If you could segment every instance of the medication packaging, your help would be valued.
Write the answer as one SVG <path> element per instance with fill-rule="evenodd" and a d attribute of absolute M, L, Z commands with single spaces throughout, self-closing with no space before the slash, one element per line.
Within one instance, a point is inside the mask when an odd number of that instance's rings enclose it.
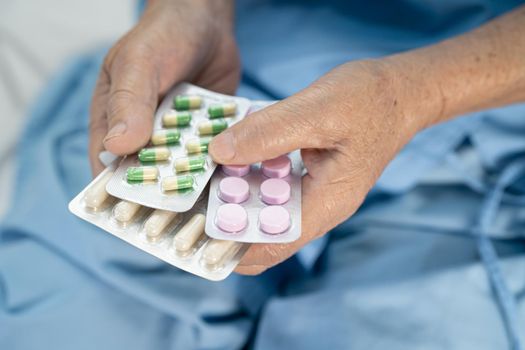
<path fill-rule="evenodd" d="M 153 208 L 184 213 L 192 208 L 206 186 L 215 169 L 216 165 L 207 154 L 208 145 L 211 138 L 240 120 L 246 115 L 250 107 L 250 100 L 219 94 L 183 82 L 172 89 L 163 100 L 156 113 L 150 144 L 134 155 L 125 157 L 109 181 L 106 189 L 112 196 Z"/>
<path fill-rule="evenodd" d="M 115 165 L 106 169 L 69 203 L 69 208 L 72 213 L 142 250 L 172 265 L 196 275 L 210 280 L 217 281 L 224 279 L 232 272 L 248 248 L 249 244 L 213 239 L 205 235 L 206 211 L 208 194 L 205 190 L 191 210 L 182 213 L 146 207 L 142 205 L 131 201 L 119 199 L 109 194 L 106 190 L 106 186 L 114 174 Z M 151 173 L 149 167 L 142 172 L 149 177 Z"/>
<path fill-rule="evenodd" d="M 211 181 L 208 205 L 208 213 L 206 225 L 206 233 L 211 237 L 223 240 L 231 240 L 240 242 L 263 243 L 285 243 L 297 240 L 301 234 L 301 180 L 304 170 L 299 150 L 280 157 L 257 164 L 249 165 L 224 165 L 218 168 Z M 274 101 L 252 101 L 250 113 L 254 112 L 275 103 Z"/>

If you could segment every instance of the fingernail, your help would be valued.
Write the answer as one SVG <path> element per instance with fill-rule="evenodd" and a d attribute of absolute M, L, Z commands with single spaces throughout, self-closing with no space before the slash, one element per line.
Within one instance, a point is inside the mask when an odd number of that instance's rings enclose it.
<path fill-rule="evenodd" d="M 211 150 L 217 159 L 222 160 L 229 160 L 233 159 L 235 155 L 234 142 L 233 136 L 231 132 L 225 131 L 219 135 L 214 138 L 211 145 Z"/>
<path fill-rule="evenodd" d="M 127 124 L 123 122 L 120 122 L 113 126 L 107 134 L 105 138 L 104 137 L 104 142 L 105 142 L 115 137 L 121 136 L 122 135 L 126 132 L 127 128 Z"/>

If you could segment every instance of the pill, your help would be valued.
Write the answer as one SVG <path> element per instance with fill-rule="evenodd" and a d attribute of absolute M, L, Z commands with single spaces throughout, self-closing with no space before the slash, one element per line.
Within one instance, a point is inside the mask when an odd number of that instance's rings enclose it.
<path fill-rule="evenodd" d="M 208 242 L 203 251 L 202 258 L 205 265 L 210 268 L 219 268 L 226 264 L 239 250 L 243 243 L 238 242 L 234 241 L 213 239 Z"/>
<path fill-rule="evenodd" d="M 109 197 L 109 195 L 106 190 L 106 186 L 113 174 L 113 171 L 109 171 L 105 174 L 86 190 L 84 196 L 84 201 L 86 206 L 92 209 L 96 209 L 100 208 L 103 204 Z"/>
<path fill-rule="evenodd" d="M 164 127 L 183 127 L 189 125 L 192 119 L 192 115 L 191 112 L 187 111 L 170 111 L 166 113 L 165 113 L 162 118 L 162 123 Z"/>
<path fill-rule="evenodd" d="M 238 204 L 230 203 L 221 205 L 218 209 L 217 208 L 215 222 L 218 227 L 223 231 L 232 233 L 242 231 L 246 227 L 248 223 L 248 219 L 246 211 L 243 207 Z"/>
<path fill-rule="evenodd" d="M 158 177 L 159 173 L 158 169 L 153 166 L 142 166 L 140 167 L 129 167 L 127 170 L 127 180 L 130 182 L 137 182 L 156 181 Z"/>
<path fill-rule="evenodd" d="M 198 124 L 198 129 L 199 135 L 214 135 L 218 134 L 224 130 L 228 127 L 226 120 L 222 119 L 217 119 L 213 120 L 207 120 L 203 121 Z"/>
<path fill-rule="evenodd" d="M 194 183 L 194 178 L 190 175 L 180 175 L 178 176 L 169 176 L 162 179 L 162 187 L 163 191 L 168 191 L 188 189 L 193 187 Z"/>
<path fill-rule="evenodd" d="M 186 148 L 187 153 L 191 154 L 196 153 L 203 153 L 208 151 L 208 146 L 211 139 L 209 138 L 195 138 L 187 141 L 185 146 Z"/>
<path fill-rule="evenodd" d="M 271 205 L 281 204 L 285 203 L 290 199 L 291 193 L 291 187 L 288 182 L 282 179 L 276 178 L 271 178 L 262 182 L 260 186 L 260 190 L 261 200 L 265 203 Z"/>
<path fill-rule="evenodd" d="M 185 157 L 177 158 L 174 162 L 174 168 L 175 172 L 180 172 L 193 171 L 200 170 L 204 168 L 206 162 L 206 158 L 202 156 L 194 156 L 192 157 Z"/>
<path fill-rule="evenodd" d="M 219 183 L 218 190 L 218 196 L 224 201 L 228 203 L 241 203 L 247 200 L 249 196 L 249 185 L 247 181 L 239 177 L 227 177 L 222 179 Z"/>
<path fill-rule="evenodd" d="M 175 129 L 164 129 L 162 130 L 158 130 L 154 132 L 151 138 L 151 141 L 153 145 L 161 145 L 172 144 L 177 143 L 180 139 L 181 134 L 179 130 Z"/>
<path fill-rule="evenodd" d="M 268 160 L 262 162 L 262 171 L 265 176 L 272 178 L 281 178 L 285 177 L 290 174 L 291 168 L 291 162 L 287 155 L 283 155 L 276 158 Z"/>
<path fill-rule="evenodd" d="M 121 223 L 126 223 L 130 221 L 140 209 L 141 205 L 139 204 L 123 200 L 116 204 L 113 210 L 113 217 Z"/>
<path fill-rule="evenodd" d="M 235 115 L 236 111 L 237 111 L 237 107 L 236 103 L 232 102 L 227 103 L 219 104 L 214 104 L 209 107 L 208 110 L 209 117 L 210 119 L 226 117 Z"/>
<path fill-rule="evenodd" d="M 203 102 L 202 97 L 201 97 L 197 95 L 177 95 L 174 99 L 173 103 L 174 109 L 181 111 L 184 111 L 201 108 L 202 102 Z"/>
<path fill-rule="evenodd" d="M 226 175 L 233 176 L 241 177 L 244 176 L 249 173 L 250 169 L 250 165 L 222 165 L 222 170 Z"/>
<path fill-rule="evenodd" d="M 166 147 L 154 147 L 152 148 L 144 148 L 139 152 L 138 157 L 140 161 L 145 162 L 164 161 L 170 158 L 170 150 Z"/>
<path fill-rule="evenodd" d="M 197 241 L 204 235 L 204 231 L 206 220 L 205 214 L 198 213 L 193 216 L 176 234 L 173 241 L 173 245 L 176 250 L 183 253 L 191 250 L 194 246 Z"/>
<path fill-rule="evenodd" d="M 290 226 L 290 214 L 285 208 L 281 206 L 276 205 L 274 206 L 268 206 L 262 209 L 259 214 L 259 226 L 260 230 L 268 234 L 279 234 L 285 232 Z"/>
<path fill-rule="evenodd" d="M 165 230 L 168 225 L 176 218 L 178 217 L 179 213 L 158 209 L 156 209 L 147 219 L 144 224 L 144 230 L 148 239 L 151 241 L 155 241 L 162 237 L 166 233 Z"/>

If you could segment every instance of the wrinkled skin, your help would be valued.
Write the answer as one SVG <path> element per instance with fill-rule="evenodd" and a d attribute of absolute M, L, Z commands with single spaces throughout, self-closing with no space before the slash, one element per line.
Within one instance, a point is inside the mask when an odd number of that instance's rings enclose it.
<path fill-rule="evenodd" d="M 254 114 L 215 137 L 210 146 L 210 153 L 217 162 L 229 164 L 247 164 L 269 159 L 300 148 L 304 164 L 309 173 L 303 177 L 302 200 L 302 236 L 298 241 L 288 244 L 273 244 L 253 245 L 236 270 L 248 274 L 256 274 L 294 254 L 297 250 L 347 218 L 357 210 L 384 167 L 408 140 L 415 131 L 398 105 L 400 98 L 383 92 L 393 90 L 395 83 L 390 78 L 381 61 L 347 63 L 335 69 L 301 92 Z"/>
<path fill-rule="evenodd" d="M 91 110 L 89 154 L 93 173 L 97 174 L 104 169 L 98 158 L 98 154 L 105 149 L 117 155 L 131 154 L 146 144 L 152 132 L 154 112 L 161 97 L 175 84 L 182 81 L 189 81 L 208 89 L 233 95 L 238 84 L 240 73 L 240 65 L 237 47 L 232 32 L 232 7 L 221 0 L 206 2 L 187 0 L 189 1 L 156 1 L 150 4 L 137 26 L 116 43 L 105 59 L 95 90 Z"/>
<path fill-rule="evenodd" d="M 457 115 L 525 100 L 525 66 L 522 61 L 525 50 L 525 6 L 514 11 L 470 33 L 424 48 L 376 60 L 349 62 L 336 68 L 302 91 L 261 111 L 256 112 L 214 138 L 209 147 L 210 155 L 220 164 L 246 164 L 269 159 L 300 148 L 308 173 L 303 179 L 302 216 L 302 236 L 298 241 L 287 244 L 253 244 L 235 271 L 245 274 L 258 274 L 291 256 L 307 243 L 324 234 L 355 212 L 389 161 L 421 129 Z M 131 154 L 146 145 L 151 135 L 153 116 L 159 100 L 173 84 L 188 81 L 212 90 L 233 94 L 238 83 L 240 71 L 238 53 L 232 32 L 233 4 L 232 0 L 152 0 L 139 24 L 115 45 L 107 56 L 97 85 L 92 104 L 90 138 L 90 158 L 94 175 L 103 169 L 98 159 L 99 152 L 105 149 L 118 155 Z"/>

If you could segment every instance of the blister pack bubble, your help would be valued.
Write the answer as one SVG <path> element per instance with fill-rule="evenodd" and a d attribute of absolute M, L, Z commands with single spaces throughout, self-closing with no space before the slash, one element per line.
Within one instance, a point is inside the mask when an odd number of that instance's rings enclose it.
<path fill-rule="evenodd" d="M 247 114 L 250 107 L 250 100 L 224 95 L 206 90 L 187 83 L 182 83 L 171 90 L 164 99 L 155 114 L 154 129 L 150 145 L 136 154 L 124 158 L 107 185 L 107 191 L 113 196 L 154 208 L 178 212 L 189 211 L 194 205 L 206 186 L 215 169 L 216 165 L 207 153 L 207 146 L 210 138 L 239 121 Z"/>
<path fill-rule="evenodd" d="M 225 279 L 234 269 L 250 245 L 248 244 L 214 239 L 207 236 L 204 231 L 207 200 L 208 194 L 206 189 L 192 209 L 183 213 L 172 212 L 143 206 L 139 204 L 113 197 L 106 190 L 106 186 L 114 174 L 116 166 L 109 166 L 69 203 L 69 210 L 78 217 L 97 226 L 111 234 L 144 251 L 176 267 L 209 280 L 216 281 Z"/>

